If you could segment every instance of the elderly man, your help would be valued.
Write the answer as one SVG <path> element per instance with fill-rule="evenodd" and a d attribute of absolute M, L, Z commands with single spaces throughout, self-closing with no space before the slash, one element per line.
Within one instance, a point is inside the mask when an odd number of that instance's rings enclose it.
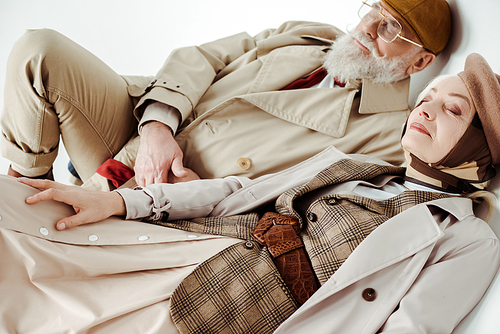
<path fill-rule="evenodd" d="M 426 68 L 444 48 L 450 36 L 451 22 L 449 7 L 445 0 L 385 0 L 375 3 L 362 3 L 359 13 L 361 20 L 355 29 L 347 34 L 330 25 L 305 22 L 287 22 L 277 29 L 266 30 L 253 37 L 243 33 L 199 46 L 175 49 L 155 77 L 124 77 L 115 73 L 94 56 L 60 34 L 49 30 L 29 31 L 15 45 L 8 64 L 5 103 L 2 120 L 1 154 L 13 162 L 8 173 L 15 176 L 47 177 L 56 156 L 60 135 L 79 175 L 89 187 L 106 190 L 119 186 L 134 175 L 138 184 L 145 186 L 152 183 L 238 175 L 252 178 L 284 169 L 310 157 L 333 144 L 342 152 L 369 154 L 395 164 L 403 161 L 399 143 L 401 129 L 408 112 L 409 76 Z"/>

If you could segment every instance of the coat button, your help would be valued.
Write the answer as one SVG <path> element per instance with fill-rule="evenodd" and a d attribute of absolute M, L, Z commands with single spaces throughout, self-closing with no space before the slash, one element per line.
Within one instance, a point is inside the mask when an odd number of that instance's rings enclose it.
<path fill-rule="evenodd" d="M 330 205 L 334 205 L 336 204 L 336 200 L 333 198 L 329 199 L 328 198 L 327 204 Z"/>
<path fill-rule="evenodd" d="M 318 221 L 317 220 L 317 215 L 311 212 L 310 211 L 307 215 L 308 220 L 312 222 Z"/>
<path fill-rule="evenodd" d="M 370 302 L 374 301 L 377 297 L 377 292 L 372 288 L 366 288 L 362 293 L 362 295 L 363 299 L 369 302 Z"/>
<path fill-rule="evenodd" d="M 237 160 L 237 164 L 238 168 L 245 171 L 250 169 L 252 165 L 250 159 L 242 157 Z"/>
<path fill-rule="evenodd" d="M 253 249 L 254 245 L 252 242 L 248 241 L 247 240 L 244 244 L 244 247 L 248 249 Z"/>

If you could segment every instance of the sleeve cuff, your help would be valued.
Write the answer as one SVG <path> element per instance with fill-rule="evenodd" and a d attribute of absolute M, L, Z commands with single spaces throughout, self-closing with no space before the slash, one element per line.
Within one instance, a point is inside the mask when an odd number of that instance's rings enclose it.
<path fill-rule="evenodd" d="M 151 216 L 151 209 L 153 205 L 153 199 L 146 193 L 142 191 L 139 191 L 128 188 L 125 188 L 116 190 L 122 197 L 124 201 L 126 209 L 126 219 L 139 219 L 145 217 Z"/>
<path fill-rule="evenodd" d="M 145 109 L 143 116 L 140 121 L 139 126 L 139 133 L 141 130 L 143 125 L 150 121 L 157 121 L 169 126 L 173 134 L 175 134 L 181 121 L 181 116 L 179 111 L 175 108 L 163 103 L 155 101 L 149 104 Z"/>
<path fill-rule="evenodd" d="M 162 183 L 149 185 L 148 187 L 136 187 L 135 189 L 125 188 L 116 190 L 122 197 L 124 201 L 126 209 L 126 219 L 137 219 L 148 218 L 152 220 L 164 220 L 187 219 L 207 216 L 220 201 L 241 188 L 246 180 L 235 177 L 229 177 L 225 179 L 199 180 L 174 184 L 166 184 Z"/>

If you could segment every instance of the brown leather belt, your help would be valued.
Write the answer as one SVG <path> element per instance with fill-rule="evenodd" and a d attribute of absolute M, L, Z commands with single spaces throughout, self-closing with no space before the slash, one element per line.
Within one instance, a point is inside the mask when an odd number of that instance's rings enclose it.
<path fill-rule="evenodd" d="M 303 304 L 319 287 L 319 283 L 308 260 L 303 243 L 298 234 L 300 231 L 300 225 L 296 218 L 278 214 L 278 213 L 269 212 L 264 214 L 252 232 L 255 239 L 261 244 L 267 246 L 275 264 L 283 279 L 293 296 L 299 304 Z"/>

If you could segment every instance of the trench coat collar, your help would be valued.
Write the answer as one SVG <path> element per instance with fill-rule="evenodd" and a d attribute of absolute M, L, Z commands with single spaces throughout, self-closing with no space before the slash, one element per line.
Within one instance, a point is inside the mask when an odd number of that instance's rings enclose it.
<path fill-rule="evenodd" d="M 382 165 L 351 159 L 342 159 L 324 169 L 313 177 L 310 181 L 299 187 L 294 188 L 282 194 L 276 201 L 276 209 L 278 213 L 285 215 L 296 217 L 302 225 L 303 220 L 301 216 L 294 208 L 294 202 L 300 197 L 310 192 L 325 186 L 333 185 L 349 181 L 360 181 L 369 180 L 380 175 L 389 175 L 383 182 L 387 182 L 396 177 L 403 177 L 405 169 L 403 167 L 399 167 L 388 165 Z"/>
<path fill-rule="evenodd" d="M 275 116 L 291 122 L 303 125 L 320 132 L 335 137 L 343 137 L 354 98 L 360 92 L 359 114 L 367 114 L 408 110 L 408 106 L 410 78 L 390 84 L 382 85 L 373 83 L 369 80 L 350 80 L 345 87 L 305 89 L 285 91 L 280 90 L 290 83 L 315 71 L 323 65 L 324 57 L 328 49 L 324 46 L 291 46 L 278 49 L 260 58 L 262 65 L 247 94 L 242 97 L 263 110 Z M 314 113 L 304 111 L 318 110 Z"/>
<path fill-rule="evenodd" d="M 383 85 L 375 84 L 369 80 L 365 79 L 362 80 L 362 87 L 359 111 L 360 114 L 366 114 L 384 112 L 405 110 L 409 108 L 408 99 L 409 101 L 410 77 L 407 77 L 406 79 L 390 84 Z"/>
<path fill-rule="evenodd" d="M 370 234 L 365 239 L 352 253 L 344 263 L 324 285 L 334 285 L 333 289 L 326 293 L 315 293 L 293 316 L 298 316 L 310 308 L 339 291 L 381 270 L 404 260 L 408 260 L 418 267 L 424 265 L 434 246 L 444 235 L 444 230 L 450 222 L 446 219 L 440 223 L 436 222 L 429 208 L 436 205 L 461 220 L 467 216 L 473 215 L 472 202 L 469 198 L 444 198 L 414 206 L 391 218 L 377 228 Z M 376 256 L 373 256 L 373 249 L 377 249 Z M 419 275 L 417 270 L 413 275 Z M 402 274 L 411 274 L 407 271 Z M 395 248 L 399 251 L 394 252 Z"/>

